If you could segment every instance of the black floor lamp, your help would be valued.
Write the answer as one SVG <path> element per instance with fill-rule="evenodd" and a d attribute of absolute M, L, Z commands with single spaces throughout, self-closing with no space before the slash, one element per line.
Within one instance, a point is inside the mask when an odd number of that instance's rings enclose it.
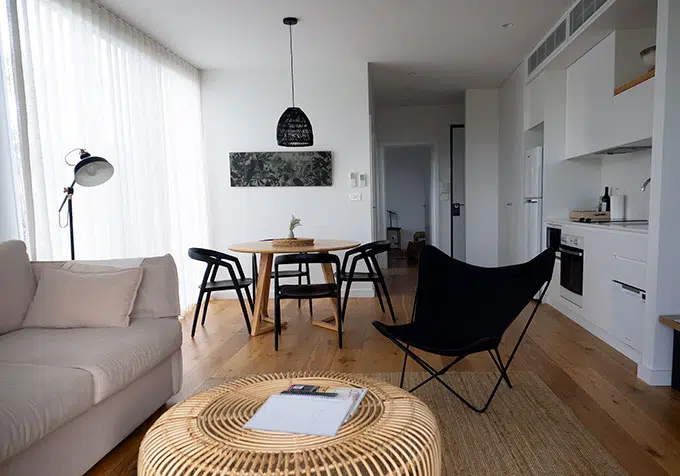
<path fill-rule="evenodd" d="M 67 217 L 70 235 L 70 242 L 71 260 L 75 260 L 74 236 L 73 221 L 72 199 L 74 191 L 74 186 L 76 183 L 85 187 L 92 187 L 100 185 L 108 181 L 112 176 L 114 172 L 114 168 L 108 161 L 101 157 L 93 156 L 84 149 L 76 148 L 67 153 L 64 159 L 67 164 L 74 167 L 74 179 L 70 186 L 64 188 L 65 196 L 59 209 L 60 214 L 65 205 L 67 205 Z M 78 150 L 81 158 L 78 163 L 72 164 L 67 161 L 68 156 Z"/>

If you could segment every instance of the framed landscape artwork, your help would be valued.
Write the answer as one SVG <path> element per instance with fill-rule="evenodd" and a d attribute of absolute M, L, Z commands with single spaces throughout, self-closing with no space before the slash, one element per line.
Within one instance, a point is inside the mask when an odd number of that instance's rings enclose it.
<path fill-rule="evenodd" d="M 234 152 L 229 154 L 230 160 L 230 175 L 232 187 L 316 187 L 332 185 L 332 153 L 328 151 L 298 152 Z"/>

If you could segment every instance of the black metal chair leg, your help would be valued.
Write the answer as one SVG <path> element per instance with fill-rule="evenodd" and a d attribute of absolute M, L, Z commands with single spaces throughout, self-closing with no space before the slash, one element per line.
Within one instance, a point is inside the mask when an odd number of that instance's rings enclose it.
<path fill-rule="evenodd" d="M 241 288 L 236 287 L 238 288 L 235 288 L 242 311 L 246 325 L 249 335 L 251 332 L 251 330 L 249 318 L 246 305 Z"/>
<path fill-rule="evenodd" d="M 193 338 L 195 335 L 196 327 L 197 325 L 202 302 L 204 292 L 201 288 L 199 295 L 197 303 L 195 309 L 194 318 L 193 322 L 192 327 L 191 337 Z"/>
<path fill-rule="evenodd" d="M 251 298 L 251 293 L 249 287 L 244 287 L 245 291 L 246 297 L 248 301 L 251 311 L 252 312 L 254 313 L 254 300 L 252 296 Z"/>
<path fill-rule="evenodd" d="M 280 333 L 281 309 L 280 302 L 280 298 L 277 296 L 275 299 L 275 306 L 274 329 L 274 345 L 275 351 L 278 351 L 278 341 Z"/>
<path fill-rule="evenodd" d="M 397 322 L 393 307 L 391 301 L 387 287 L 385 281 L 381 277 L 380 282 L 380 283 L 383 289 L 385 297 L 386 300 L 389 308 L 393 323 Z"/>
<path fill-rule="evenodd" d="M 302 285 L 302 271 L 303 269 L 302 264 L 299 264 L 298 269 L 298 271 L 300 274 L 298 274 L 298 284 L 299 286 Z M 300 310 L 301 306 L 301 299 L 298 299 L 298 307 Z"/>
<path fill-rule="evenodd" d="M 339 317 L 337 325 L 338 325 L 338 344 L 340 349 L 342 349 L 343 345 L 342 318 L 342 309 L 340 297 L 341 296 L 340 289 L 340 283 L 338 283 L 337 292 L 337 297 L 336 302 L 337 308 L 336 312 Z"/>
<path fill-rule="evenodd" d="M 381 294 L 380 288 L 378 284 L 378 282 L 374 281 L 373 283 L 376 294 L 376 296 L 379 302 L 381 309 L 382 313 L 385 313 L 385 309 L 383 301 Z"/>
<path fill-rule="evenodd" d="M 341 314 L 341 320 L 344 321 L 347 308 L 352 282 L 351 275 L 347 282 L 346 281 L 345 287 L 345 291 Z M 340 295 L 340 292 L 337 293 Z"/>
<path fill-rule="evenodd" d="M 306 276 L 307 284 L 311 286 L 311 277 L 310 273 L 309 264 L 306 264 Z M 310 316 L 313 317 L 313 300 L 309 298 L 309 304 Z"/>
<path fill-rule="evenodd" d="M 497 368 L 501 373 L 503 373 L 503 369 L 504 367 L 499 353 L 497 349 L 494 349 L 496 354 L 496 356 L 489 350 L 488 352 Z M 506 382 L 509 388 L 513 388 L 507 373 L 503 375 Z"/>
<path fill-rule="evenodd" d="M 206 292 L 204 304 L 203 309 L 203 313 L 201 323 L 202 326 L 204 326 L 206 318 L 208 308 L 211 296 L 211 292 L 209 291 L 207 292 Z"/>
<path fill-rule="evenodd" d="M 406 366 L 408 357 L 408 352 L 405 352 L 404 360 L 402 370 L 400 384 L 400 388 L 403 388 L 404 383 Z M 406 347 L 407 349 L 411 346 L 407 345 Z"/>

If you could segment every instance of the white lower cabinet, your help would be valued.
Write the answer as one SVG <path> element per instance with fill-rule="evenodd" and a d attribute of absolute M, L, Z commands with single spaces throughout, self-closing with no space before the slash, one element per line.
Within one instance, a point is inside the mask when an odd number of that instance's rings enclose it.
<path fill-rule="evenodd" d="M 646 293 L 644 290 L 622 283 L 616 281 L 612 281 L 611 288 L 612 292 L 613 312 L 616 317 L 617 325 L 614 329 L 614 335 L 620 339 L 626 344 L 639 352 L 641 350 L 643 331 L 643 320 L 645 315 Z"/>

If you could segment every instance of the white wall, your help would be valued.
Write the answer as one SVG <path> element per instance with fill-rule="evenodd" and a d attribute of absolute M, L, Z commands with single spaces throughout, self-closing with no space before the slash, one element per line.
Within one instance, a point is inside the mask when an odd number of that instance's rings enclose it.
<path fill-rule="evenodd" d="M 498 241 L 499 153 L 499 90 L 466 90 L 466 171 L 466 259 L 469 263 L 485 266 L 498 266 Z"/>
<path fill-rule="evenodd" d="M 309 116 L 314 129 L 315 144 L 310 150 L 329 150 L 333 152 L 333 187 L 234 188 L 229 185 L 229 152 L 287 150 L 277 147 L 275 134 L 277 122 L 281 114 L 290 104 L 290 79 L 288 69 L 236 69 L 203 71 L 202 78 L 203 123 L 209 180 L 211 228 L 211 246 L 224 251 L 233 243 L 287 235 L 287 222 L 293 213 L 302 219 L 303 225 L 298 231 L 298 236 L 344 239 L 365 242 L 371 241 L 371 187 L 350 189 L 348 175 L 352 171 L 371 174 L 367 64 L 357 62 L 296 68 L 296 102 Z M 348 195 L 352 192 L 361 192 L 364 200 L 351 202 Z M 245 265 L 250 269 L 250 256 L 243 256 Z M 320 270 L 314 279 L 321 279 Z"/>
<path fill-rule="evenodd" d="M 451 195 L 447 201 L 440 201 L 440 193 L 442 186 L 450 181 L 450 125 L 463 124 L 465 119 L 463 96 L 458 104 L 439 106 L 419 107 L 378 108 L 376 112 L 376 125 L 378 141 L 381 146 L 392 145 L 428 144 L 434 146 L 434 151 L 438 159 L 437 163 L 438 169 L 433 181 L 434 186 L 433 195 L 438 201 L 439 209 L 438 231 L 432 242 L 446 253 L 450 253 Z"/>
<path fill-rule="evenodd" d="M 638 375 L 649 384 L 668 385 L 671 379 L 673 336 L 672 330 L 659 324 L 658 315 L 680 314 L 680 294 L 677 289 L 680 278 L 680 252 L 678 245 L 680 238 L 680 188 L 677 184 L 677 179 L 680 175 L 680 161 L 678 157 L 680 142 L 677 125 L 680 121 L 680 0 L 659 0 L 658 5 L 656 78 L 655 83 L 653 148 L 652 157 L 652 179 L 650 207 L 649 247 L 647 269 L 647 283 L 648 287 L 645 322 L 645 334 L 642 363 L 638 367 Z"/>
<path fill-rule="evenodd" d="M 602 194 L 606 186 L 610 187 L 610 193 L 626 195 L 625 214 L 627 220 L 644 219 L 649 219 L 649 205 L 650 189 L 644 192 L 640 191 L 642 184 L 651 174 L 651 151 L 643 151 L 630 154 L 602 158 L 601 183 Z"/>
<path fill-rule="evenodd" d="M 526 70 L 525 63 L 521 63 L 511 76 L 500 89 L 499 104 L 499 234 L 498 250 L 500 266 L 519 262 L 523 257 L 522 244 L 527 242 L 523 238 L 526 234 L 524 228 L 522 181 L 522 171 L 524 152 L 524 93 L 526 77 Z"/>
<path fill-rule="evenodd" d="M 424 231 L 429 227 L 430 180 L 430 173 L 432 157 L 432 148 L 427 146 L 391 146 L 385 148 L 385 179 L 386 205 L 387 209 L 396 212 L 399 218 L 398 224 L 401 228 L 401 248 L 406 249 L 415 232 Z"/>

